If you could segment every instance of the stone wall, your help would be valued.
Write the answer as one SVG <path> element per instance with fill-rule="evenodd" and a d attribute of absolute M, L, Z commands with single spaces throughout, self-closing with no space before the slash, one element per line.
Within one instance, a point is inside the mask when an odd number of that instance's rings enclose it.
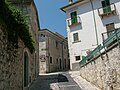
<path fill-rule="evenodd" d="M 120 90 L 120 49 L 119 47 L 115 47 L 113 48 L 107 52 L 108 56 L 108 59 L 106 55 L 107 54 L 103 54 L 101 58 L 101 56 L 96 59 L 88 64 L 82 67 L 81 67 L 80 71 L 80 75 L 88 81 L 92 83 L 98 87 L 102 90 Z"/>
<path fill-rule="evenodd" d="M 31 54 L 27 48 L 25 46 L 23 42 L 19 39 L 18 42 L 18 48 L 15 48 L 13 44 L 15 43 L 13 43 L 8 41 L 8 37 L 9 38 L 5 30 L 2 30 L 0 26 L 0 90 L 24 90 L 23 82 L 24 84 L 23 75 L 24 75 L 23 70 L 24 65 L 23 64 L 24 56 L 24 52 L 27 51 L 29 56 L 28 59 L 29 57 L 29 62 L 28 69 L 29 67 L 28 80 L 28 84 L 27 88 L 30 85 L 35 78 L 36 77 L 35 72 L 36 69 L 35 64 L 35 53 Z"/>
<path fill-rule="evenodd" d="M 75 62 L 77 63 L 72 63 L 72 70 L 75 71 L 80 70 L 80 66 L 79 62 Z"/>
<path fill-rule="evenodd" d="M 19 87 L 19 90 L 22 90 L 22 77 L 21 79 L 22 75 L 22 65 L 21 61 L 22 61 L 21 55 L 13 46 L 12 48 L 12 44 L 9 43 L 7 39 L 8 37 L 7 38 L 7 33 L 3 32 L 0 28 L 0 90 L 18 90 Z M 19 57 L 17 56 L 20 55 Z"/>

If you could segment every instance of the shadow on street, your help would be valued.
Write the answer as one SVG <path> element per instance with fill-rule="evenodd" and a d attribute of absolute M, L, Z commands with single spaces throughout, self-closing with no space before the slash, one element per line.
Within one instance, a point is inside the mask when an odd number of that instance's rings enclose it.
<path fill-rule="evenodd" d="M 30 87 L 29 90 L 81 90 L 74 80 L 71 78 L 69 74 L 48 74 L 44 75 L 39 75 L 38 77 L 33 83 Z M 54 87 L 55 87 L 57 86 L 58 87 L 57 89 L 53 88 Z M 51 86 L 52 84 L 54 86 L 51 88 Z M 55 83 L 56 86 L 55 86 L 54 85 Z"/>

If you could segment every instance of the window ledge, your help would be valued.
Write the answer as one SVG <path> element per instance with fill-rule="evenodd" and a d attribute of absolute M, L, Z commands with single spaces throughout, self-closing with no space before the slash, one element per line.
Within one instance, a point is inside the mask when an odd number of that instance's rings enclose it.
<path fill-rule="evenodd" d="M 81 42 L 81 40 L 77 40 L 77 41 L 72 42 L 73 44 L 76 43 Z"/>
<path fill-rule="evenodd" d="M 69 25 L 67 26 L 72 27 L 73 27 L 77 26 L 81 24 L 82 23 L 78 22 L 77 23 Z"/>

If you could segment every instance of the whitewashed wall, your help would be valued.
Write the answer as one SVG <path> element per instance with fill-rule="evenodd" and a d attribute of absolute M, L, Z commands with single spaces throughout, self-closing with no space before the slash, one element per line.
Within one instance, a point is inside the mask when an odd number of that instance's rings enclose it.
<path fill-rule="evenodd" d="M 112 15 L 108 17 L 106 17 L 102 19 L 101 18 L 98 14 L 98 8 L 102 7 L 101 2 L 100 0 L 92 0 L 95 16 L 95 20 L 94 22 L 94 17 L 92 7 L 90 2 L 85 3 L 81 5 L 78 7 L 76 7 L 66 11 L 67 19 L 71 18 L 70 17 L 70 13 L 74 11 L 77 11 L 77 15 L 80 17 L 81 21 L 81 25 L 79 25 L 75 27 L 71 27 L 71 29 L 67 24 L 68 40 L 69 47 L 70 59 L 70 65 L 72 70 L 72 63 L 78 62 L 80 62 L 75 60 L 75 56 L 83 55 L 87 55 L 83 51 L 87 49 L 94 49 L 97 45 L 96 35 L 95 26 L 95 22 L 97 27 L 96 27 L 98 39 L 98 44 L 101 44 L 102 42 L 102 35 L 100 35 L 104 32 L 106 32 L 106 24 L 113 23 L 115 24 L 115 28 L 119 28 L 120 26 L 120 15 L 119 17 L 120 11 L 120 1 L 118 0 L 113 0 L 109 1 L 112 3 L 116 3 L 115 4 L 117 11 L 117 15 L 113 15 L 112 17 Z M 75 33 L 78 32 L 79 34 L 79 38 L 81 42 L 75 43 L 73 43 L 73 33 Z"/>

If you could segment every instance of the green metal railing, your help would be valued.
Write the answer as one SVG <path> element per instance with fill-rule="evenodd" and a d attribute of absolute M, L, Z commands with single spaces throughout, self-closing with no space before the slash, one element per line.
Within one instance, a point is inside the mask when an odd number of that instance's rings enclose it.
<path fill-rule="evenodd" d="M 77 16 L 76 17 L 68 19 L 67 20 L 68 26 L 74 25 L 80 23 L 81 23 L 80 18 L 81 17 Z"/>
<path fill-rule="evenodd" d="M 101 45 L 101 44 L 96 47 L 92 52 L 89 53 L 91 54 L 89 54 L 80 61 L 80 64 L 81 66 L 84 65 L 93 60 L 93 59 L 101 54 L 101 50 L 102 50 L 108 47 L 113 44 L 113 42 L 117 40 L 120 47 L 119 39 L 120 37 L 120 28 L 115 30 L 114 30 L 112 34 L 105 40 L 103 41 L 103 45 Z"/>
<path fill-rule="evenodd" d="M 100 51 L 102 47 L 101 45 L 101 44 L 97 46 L 99 47 L 97 47 L 85 57 L 84 57 L 80 63 L 80 64 L 84 64 L 88 62 L 89 61 L 90 61 L 97 56 L 100 55 Z"/>
<path fill-rule="evenodd" d="M 105 40 L 104 39 L 103 44 L 106 48 L 107 47 L 114 41 L 117 40 L 120 36 L 120 29 L 115 29 L 117 30 L 114 30 L 112 34 Z"/>

